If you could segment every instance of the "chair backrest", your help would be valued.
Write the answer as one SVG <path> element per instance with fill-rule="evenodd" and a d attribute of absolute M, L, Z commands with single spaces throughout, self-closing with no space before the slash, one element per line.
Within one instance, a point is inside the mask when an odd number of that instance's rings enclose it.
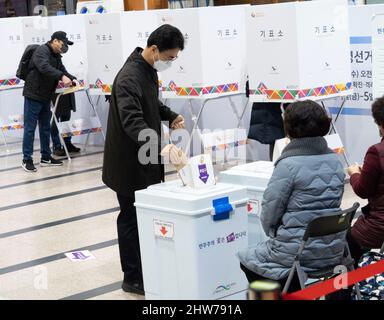
<path fill-rule="evenodd" d="M 316 237 L 321 237 L 329 235 L 336 234 L 340 232 L 348 230 L 350 226 L 356 212 L 359 206 L 359 203 L 355 203 L 351 208 L 341 211 L 337 212 L 334 214 L 320 217 L 315 219 L 310 222 L 303 237 L 303 241 L 307 241 L 309 238 Z"/>

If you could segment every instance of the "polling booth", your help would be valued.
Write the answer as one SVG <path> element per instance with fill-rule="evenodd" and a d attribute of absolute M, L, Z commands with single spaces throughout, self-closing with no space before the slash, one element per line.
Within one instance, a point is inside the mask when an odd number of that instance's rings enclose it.
<path fill-rule="evenodd" d="M 344 97 L 352 93 L 351 68 L 349 39 L 348 4 L 347 0 L 326 0 L 319 1 L 283 3 L 276 5 L 260 5 L 247 8 L 246 18 L 247 34 L 247 63 L 249 79 L 250 100 L 254 102 L 291 102 L 308 99 L 319 101 L 326 110 L 324 100 L 339 97 L 340 111 L 346 102 Z M 343 154 L 345 162 L 349 165 L 350 161 L 345 151 Z M 336 125 L 332 121 L 332 130 L 338 135 Z"/>
<path fill-rule="evenodd" d="M 59 82 L 56 92 L 59 94 L 53 104 L 53 111 L 52 122 L 55 122 L 59 132 L 60 139 L 66 153 L 67 159 L 71 162 L 71 158 L 63 139 L 70 136 L 76 138 L 78 142 L 84 134 L 85 136 L 83 151 L 86 151 L 87 146 L 91 133 L 101 133 L 104 139 L 104 134 L 98 112 L 95 104 L 90 96 L 88 88 L 89 83 L 88 79 L 89 59 L 87 47 L 86 21 L 83 15 L 67 15 L 65 16 L 50 17 L 50 27 L 52 33 L 56 31 L 61 30 L 67 33 L 67 38 L 74 43 L 69 49 L 68 53 L 62 55 L 62 61 L 67 71 L 76 77 L 79 83 L 76 88 L 69 89 L 64 87 L 62 82 Z M 75 93 L 76 100 L 83 102 L 77 105 L 78 113 L 71 118 L 71 120 L 59 123 L 55 114 L 59 101 L 63 95 Z"/>
<path fill-rule="evenodd" d="M 174 25 L 182 31 L 185 39 L 185 49 L 179 53 L 178 57 L 172 64 L 172 68 L 161 73 L 162 97 L 168 101 L 172 99 L 183 99 L 188 102 L 188 108 L 193 120 L 192 134 L 197 133 L 200 141 L 204 141 L 199 127 L 199 122 L 208 102 L 223 98 L 222 103 L 229 102 L 233 113 L 236 117 L 236 128 L 240 127 L 241 121 L 244 115 L 248 101 L 240 101 L 241 108 L 235 102 L 234 96 L 244 96 L 246 79 L 245 54 L 245 29 L 244 18 L 246 5 L 234 6 L 178 9 L 159 12 L 160 23 Z M 185 149 L 188 154 L 192 140 L 190 139 Z M 199 108 L 196 113 L 193 103 Z"/>
<path fill-rule="evenodd" d="M 22 80 L 16 77 L 16 71 L 23 52 L 27 45 L 36 44 L 41 45 L 50 39 L 51 31 L 49 19 L 43 17 L 37 16 L 35 17 L 20 17 L 0 19 L 0 30 L 1 28 L 0 38 L 3 46 L 0 64 L 0 106 L 1 110 L 0 123 L 2 138 L 3 142 L 6 147 L 6 151 L 9 152 L 8 143 L 10 138 L 14 138 L 16 143 L 22 136 L 22 129 L 24 128 L 23 113 L 23 105 L 22 90 L 24 83 Z"/>
<path fill-rule="evenodd" d="M 114 80 L 118 72 L 122 67 L 129 56 L 136 47 L 140 47 L 145 48 L 150 34 L 153 31 L 159 26 L 158 19 L 158 15 L 156 11 L 137 11 L 133 12 L 128 12 L 99 15 L 84 15 L 86 30 L 86 42 L 88 54 L 88 63 L 93 67 L 88 69 L 89 90 L 91 95 L 107 95 L 111 94 L 112 86 Z"/>
<path fill-rule="evenodd" d="M 384 4 L 380 5 L 358 5 L 349 7 L 349 24 L 351 73 L 353 94 L 347 97 L 343 108 L 338 108 L 338 101 L 335 99 L 326 100 L 326 105 L 331 112 L 334 118 L 334 123 L 337 124 L 338 130 L 348 154 L 351 163 L 358 163 L 362 164 L 368 146 L 375 144 L 379 141 L 378 129 L 372 118 L 371 111 L 371 106 L 374 100 L 372 88 L 377 82 L 373 81 L 372 58 L 372 34 L 373 30 L 372 25 L 374 15 L 384 14 Z M 355 130 L 359 127 L 359 131 Z M 362 132 L 365 134 L 358 134 Z"/>
<path fill-rule="evenodd" d="M 247 62 L 249 78 L 250 101 L 269 101 L 280 102 L 293 101 L 299 99 L 313 99 L 318 100 L 327 97 L 351 94 L 351 74 L 348 29 L 348 5 L 346 0 L 326 0 L 318 1 L 284 3 L 276 5 L 260 5 L 247 8 L 246 20 L 247 28 Z"/>
<path fill-rule="evenodd" d="M 247 192 L 245 187 L 222 183 L 216 183 L 210 156 L 202 155 L 190 159 L 180 174 L 181 179 L 151 186 L 135 193 L 135 204 L 137 213 L 140 245 L 145 295 L 146 299 L 211 299 L 245 299 L 248 282 L 240 267 L 239 261 L 235 254 L 248 246 Z"/>

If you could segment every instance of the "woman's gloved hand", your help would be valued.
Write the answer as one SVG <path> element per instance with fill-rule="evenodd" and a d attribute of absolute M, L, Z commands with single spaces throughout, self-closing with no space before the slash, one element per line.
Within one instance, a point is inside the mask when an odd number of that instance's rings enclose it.
<path fill-rule="evenodd" d="M 167 159 L 176 167 L 177 171 L 178 171 L 186 165 L 188 161 L 187 157 L 184 152 L 173 144 L 169 144 L 165 146 L 161 152 L 161 155 Z"/>

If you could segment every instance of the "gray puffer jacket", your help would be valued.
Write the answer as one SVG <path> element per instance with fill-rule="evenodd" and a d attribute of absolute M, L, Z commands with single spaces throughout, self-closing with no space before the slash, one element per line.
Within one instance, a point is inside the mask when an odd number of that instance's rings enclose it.
<path fill-rule="evenodd" d="M 261 218 L 263 229 L 270 239 L 242 251 L 238 255 L 241 263 L 250 270 L 266 278 L 277 280 L 287 277 L 307 226 L 313 219 L 339 210 L 344 189 L 345 173 L 337 155 L 328 148 L 326 140 L 322 137 L 293 139 L 284 150 L 281 157 L 277 160 L 275 169 L 263 197 Z M 301 264 L 306 272 L 339 263 L 344 249 L 345 232 L 318 239 L 310 239 L 303 253 Z"/>

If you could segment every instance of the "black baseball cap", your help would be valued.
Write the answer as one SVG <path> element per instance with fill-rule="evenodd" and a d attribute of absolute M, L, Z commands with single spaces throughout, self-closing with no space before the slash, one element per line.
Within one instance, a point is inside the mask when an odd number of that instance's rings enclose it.
<path fill-rule="evenodd" d="M 51 40 L 57 39 L 62 41 L 68 45 L 73 45 L 74 43 L 67 38 L 67 34 L 63 31 L 57 31 L 53 33 L 51 37 Z"/>

